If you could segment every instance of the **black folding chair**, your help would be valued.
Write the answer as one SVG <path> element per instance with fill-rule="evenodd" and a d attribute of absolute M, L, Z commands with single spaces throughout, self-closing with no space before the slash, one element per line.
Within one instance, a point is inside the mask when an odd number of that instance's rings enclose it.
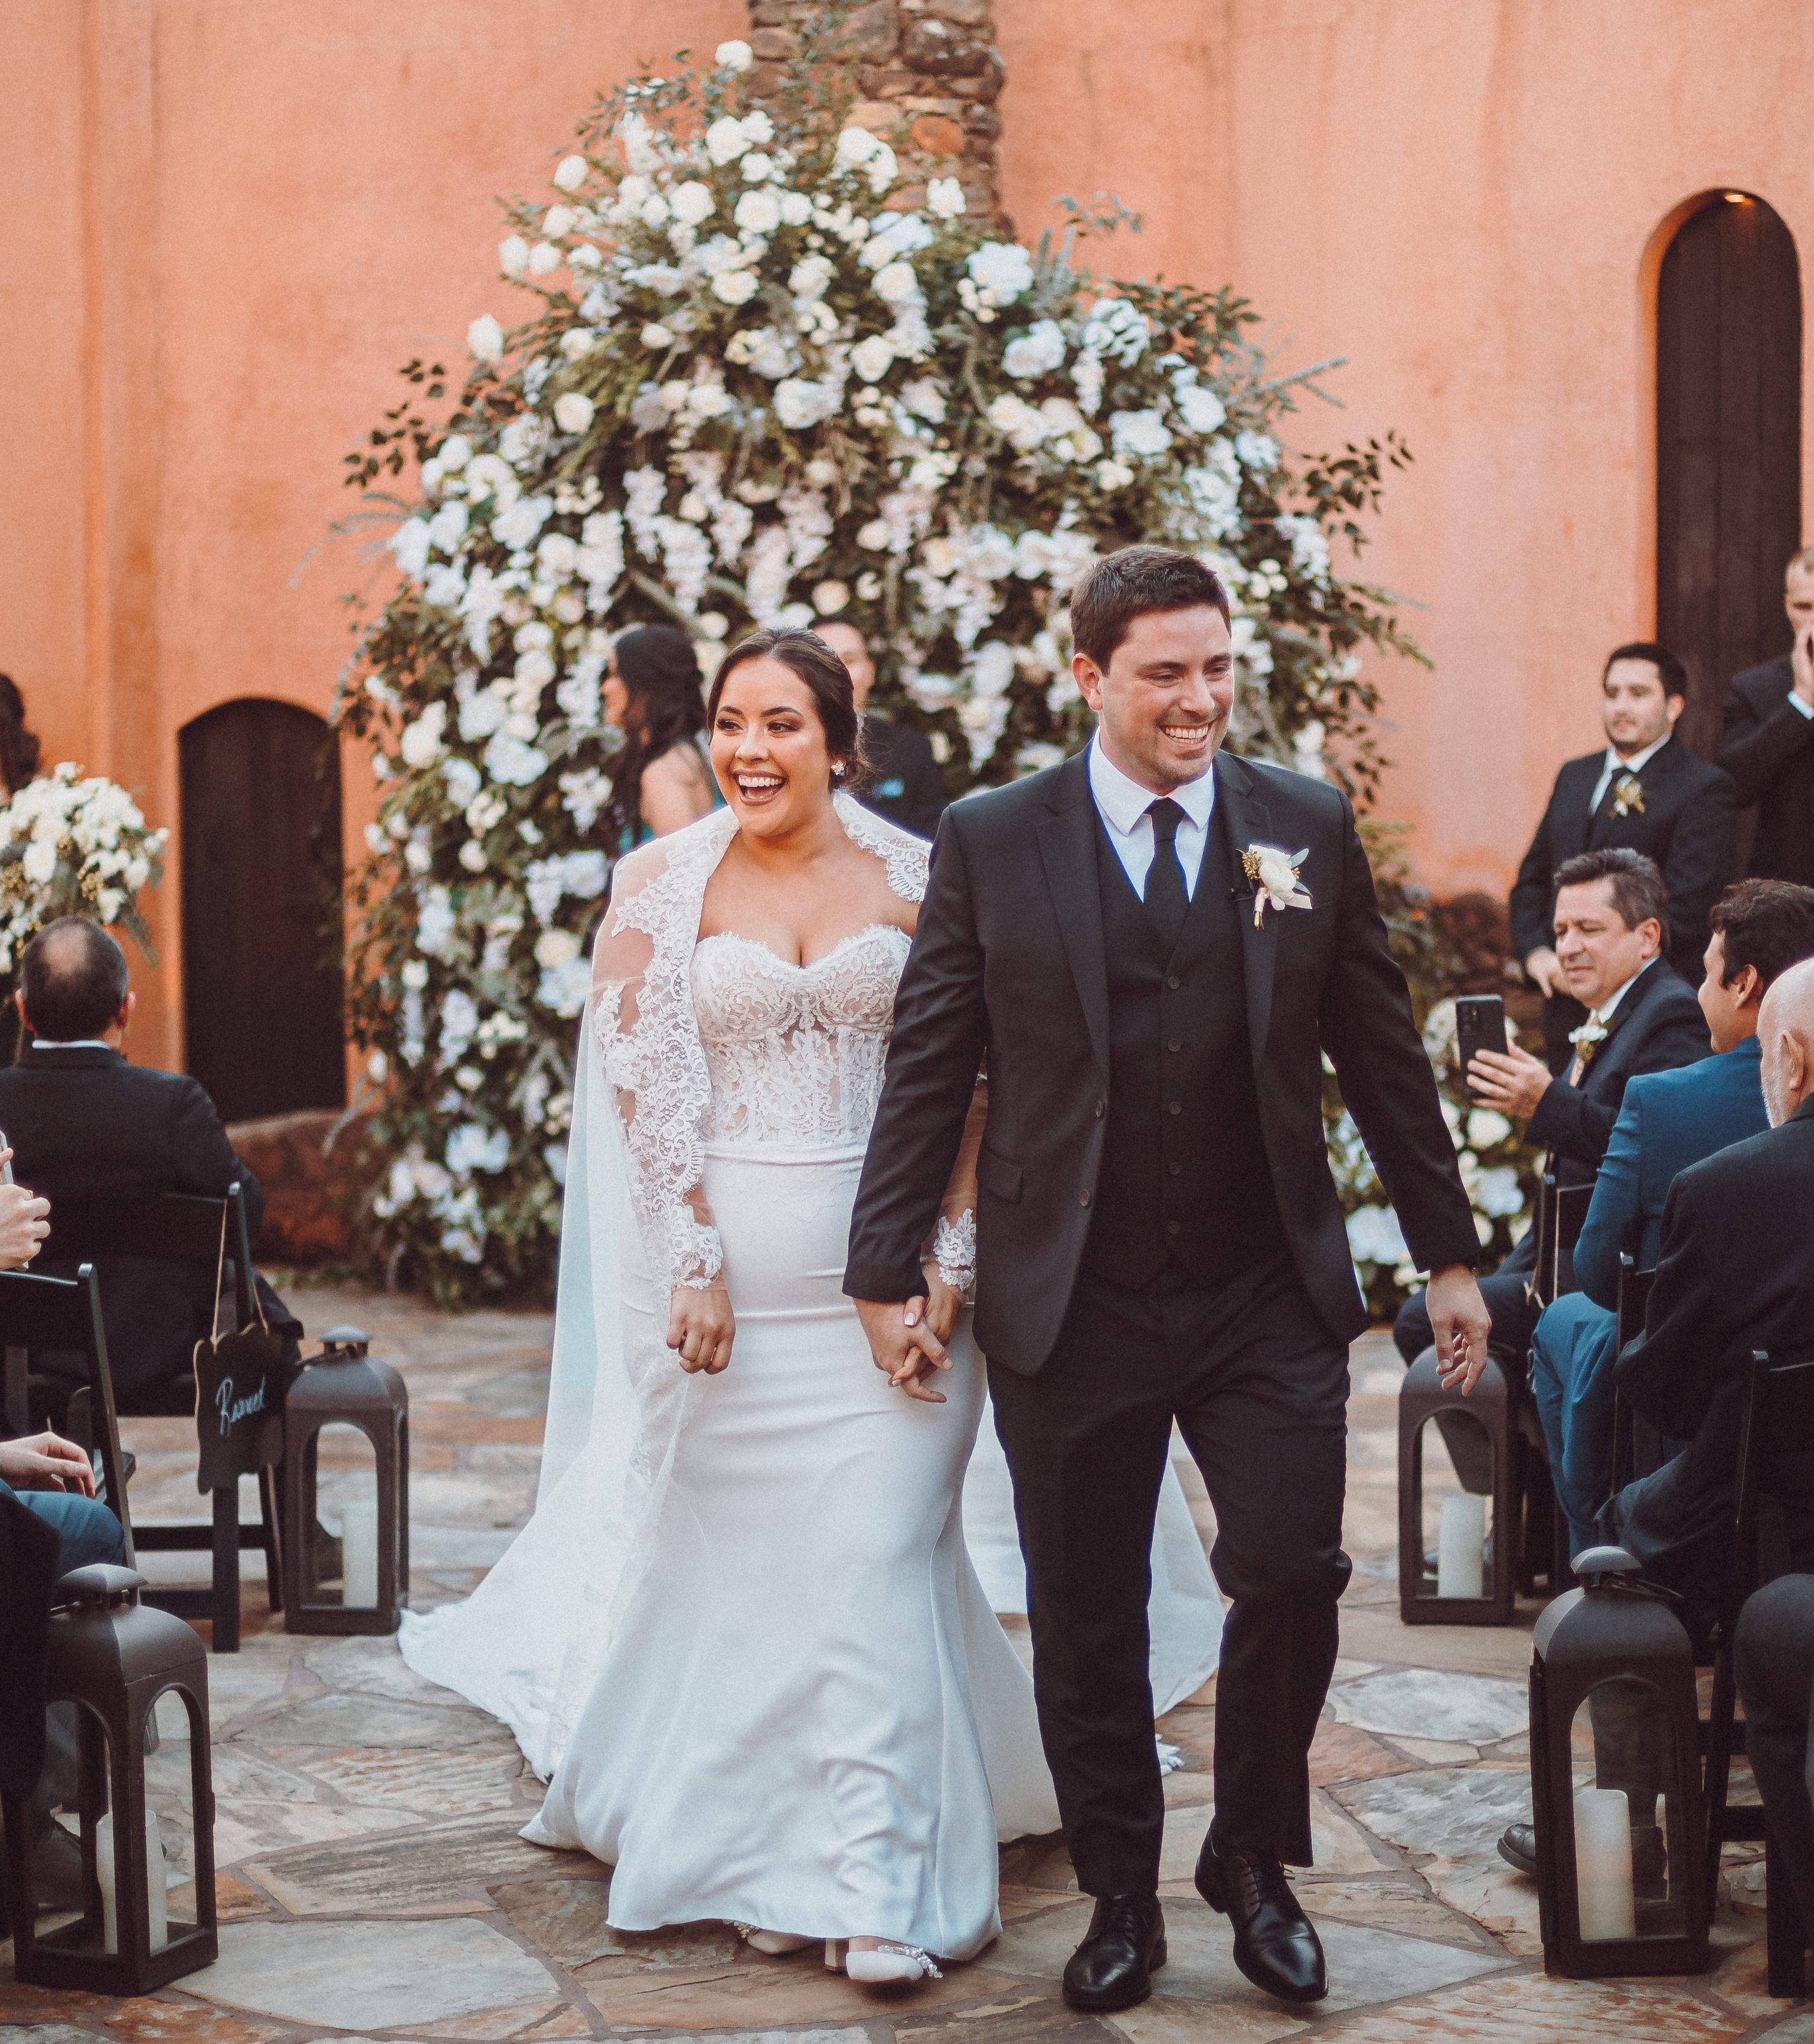
<path fill-rule="evenodd" d="M 53 1204 L 43 1258 L 94 1263 L 111 1258 L 132 1258 L 192 1266 L 205 1270 L 211 1289 L 218 1268 L 224 1307 L 217 1301 L 217 1324 L 222 1333 L 252 1324 L 258 1316 L 242 1188 L 236 1181 L 224 1199 L 177 1194 L 63 1200 Z M 213 1651 L 236 1653 L 240 1644 L 239 1552 L 247 1548 L 263 1550 L 270 1610 L 282 1608 L 275 1470 L 268 1464 L 258 1470 L 260 1523 L 240 1526 L 236 1480 L 213 1490 L 210 1522 L 142 1527 L 136 1543 L 146 1552 L 210 1552 L 213 1577 L 209 1588 L 155 1588 L 142 1592 L 142 1601 L 183 1617 L 210 1619 Z M 117 1400 L 109 1384 L 102 1393 L 113 1407 L 105 1424 L 117 1435 L 117 1418 L 196 1416 L 196 1379 L 191 1368 L 163 1383 Z M 71 1400 L 71 1431 L 82 1438 L 76 1418 L 80 1392 Z M 92 1374 L 86 1390 L 90 1402 L 99 1403 Z"/>
<path fill-rule="evenodd" d="M 1663 1461 L 1661 1432 L 1640 1416 L 1625 1397 L 1614 1389 L 1611 1494 L 1615 1496 L 1632 1481 L 1655 1472 Z M 1642 1330 L 1655 1275 L 1655 1270 L 1639 1270 L 1631 1254 L 1621 1252 L 1616 1302 L 1615 1357 L 1620 1354 Z"/>
<path fill-rule="evenodd" d="M 1513 1372 L 1518 1393 L 1517 1432 L 1524 1446 L 1521 1491 L 1525 1527 L 1520 1589 L 1532 1594 L 1537 1574 L 1546 1573 L 1551 1596 L 1574 1585 L 1574 1578 L 1569 1564 L 1567 1524 L 1556 1500 L 1544 1442 L 1531 1392 L 1531 1358 L 1527 1350 L 1523 1372 Z M 1536 1245 L 1536 1264 L 1529 1285 L 1530 1297 L 1540 1310 L 1577 1287 L 1572 1276 L 1572 1254 L 1591 1203 L 1592 1184 L 1563 1187 L 1551 1168 L 1541 1176 L 1532 1224 Z M 1547 1560 L 1542 1559 L 1547 1535 Z"/>

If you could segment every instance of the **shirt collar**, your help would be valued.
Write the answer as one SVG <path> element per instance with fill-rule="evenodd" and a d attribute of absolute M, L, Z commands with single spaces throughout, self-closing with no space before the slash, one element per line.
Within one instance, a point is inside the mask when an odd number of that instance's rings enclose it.
<path fill-rule="evenodd" d="M 101 1039 L 74 1039 L 67 1041 L 52 1041 L 42 1039 L 34 1039 L 32 1046 L 34 1050 L 66 1050 L 79 1048 L 108 1048 L 111 1047 Z"/>
<path fill-rule="evenodd" d="M 1625 982 L 1593 1012 L 1593 1019 L 1603 1025 L 1609 1021 L 1631 989 L 1655 961 L 1651 960 Z"/>
<path fill-rule="evenodd" d="M 1628 758 L 1622 759 L 1613 747 L 1609 744 L 1606 749 L 1605 770 L 1606 774 L 1636 774 L 1670 740 L 1674 732 L 1666 732 L 1662 737 Z"/>
<path fill-rule="evenodd" d="M 1123 773 L 1107 757 L 1096 737 L 1092 736 L 1089 749 L 1088 769 L 1092 795 L 1105 822 L 1122 836 L 1129 836 L 1158 797 Z M 1198 828 L 1206 829 L 1214 810 L 1214 775 L 1213 767 L 1203 775 L 1172 790 L 1172 797 Z"/>

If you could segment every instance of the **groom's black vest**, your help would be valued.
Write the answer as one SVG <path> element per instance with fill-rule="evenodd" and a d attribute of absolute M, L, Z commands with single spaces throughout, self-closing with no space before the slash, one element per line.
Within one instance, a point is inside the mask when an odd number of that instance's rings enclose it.
<path fill-rule="evenodd" d="M 1183 930 L 1170 955 L 1096 816 L 1097 859 L 1110 992 L 1111 1069 L 1105 1143 L 1084 1267 L 1121 1285 L 1148 1285 L 1165 1270 L 1192 1285 L 1214 1285 L 1286 1247 L 1259 1119 L 1247 1022 L 1240 916 L 1252 911 L 1250 889 L 1237 887 L 1225 819 L 1218 809 Z"/>

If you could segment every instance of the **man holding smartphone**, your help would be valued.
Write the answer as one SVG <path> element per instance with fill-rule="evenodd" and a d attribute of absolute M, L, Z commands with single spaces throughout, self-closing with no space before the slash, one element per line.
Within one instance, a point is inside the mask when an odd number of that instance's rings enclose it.
<path fill-rule="evenodd" d="M 1793 635 L 1792 651 L 1738 675 L 1731 684 L 1717 763 L 1735 782 L 1740 805 L 1758 805 L 1758 827 L 1747 863 L 1749 876 L 1814 885 L 1814 546 L 1792 556 L 1785 571 L 1785 605 Z"/>

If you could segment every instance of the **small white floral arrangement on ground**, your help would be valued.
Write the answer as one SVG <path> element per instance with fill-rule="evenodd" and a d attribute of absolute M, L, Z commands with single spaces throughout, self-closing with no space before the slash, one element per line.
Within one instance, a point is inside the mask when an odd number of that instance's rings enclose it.
<path fill-rule="evenodd" d="M 364 918 L 350 955 L 349 1020 L 385 1092 L 374 1132 L 388 1170 L 370 1211 L 374 1260 L 393 1281 L 427 1285 L 449 1302 L 552 1284 L 573 1024 L 589 983 L 585 954 L 607 882 L 615 736 L 603 725 L 600 686 L 615 636 L 635 624 L 677 624 L 695 640 L 704 670 L 750 628 L 847 618 L 877 647 L 876 706 L 926 732 L 953 795 L 1056 763 L 1080 743 L 1091 721 L 1071 676 L 1066 591 L 1099 551 L 1144 538 L 1190 548 L 1217 567 L 1230 590 L 1241 690 L 1237 744 L 1365 792 L 1375 766 L 1363 648 L 1409 651 L 1384 594 L 1338 574 L 1331 548 L 1358 546 L 1386 469 L 1405 458 L 1391 438 L 1306 462 L 1288 452 L 1282 424 L 1317 372 L 1280 375 L 1246 334 L 1258 315 L 1232 294 L 1103 280 L 1074 261 L 1075 234 L 1026 249 L 978 213 L 958 174 L 907 184 L 886 140 L 845 120 L 836 8 L 809 13 L 783 90 L 756 105 L 747 44 L 726 43 L 708 71 L 641 79 L 600 100 L 539 200 L 512 205 L 499 265 L 529 309 L 513 327 L 488 309 L 471 321 L 464 378 L 418 362 L 405 372 L 438 418 L 403 404 L 348 462 L 357 486 L 408 477 L 408 496 L 370 496 L 397 574 L 341 694 L 340 728 L 374 741 L 382 802 L 355 900 Z"/>
<path fill-rule="evenodd" d="M 151 933 L 137 904 L 141 890 L 159 882 L 168 832 L 148 828 L 138 805 L 127 791 L 102 777 L 84 778 L 80 766 L 63 762 L 49 774 L 24 784 L 0 812 L 0 974 L 15 974 L 22 951 L 38 930 L 61 916 L 79 914 L 129 933 L 148 959 L 155 959 Z"/>

